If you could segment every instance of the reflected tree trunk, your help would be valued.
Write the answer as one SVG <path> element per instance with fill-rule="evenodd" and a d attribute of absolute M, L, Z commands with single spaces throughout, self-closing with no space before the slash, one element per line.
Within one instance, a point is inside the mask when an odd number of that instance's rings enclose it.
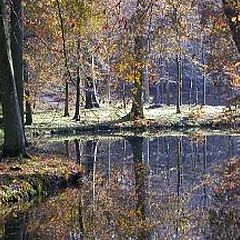
<path fill-rule="evenodd" d="M 66 153 L 66 157 L 69 157 L 70 156 L 69 147 L 69 140 L 66 140 L 64 141 Z"/>
<path fill-rule="evenodd" d="M 207 136 L 204 136 L 203 145 L 203 173 L 206 174 L 207 172 L 207 147 L 208 141 Z M 203 207 L 206 207 L 207 205 L 207 187 L 204 183 L 203 188 Z"/>
<path fill-rule="evenodd" d="M 147 215 L 146 204 L 148 199 L 147 194 L 147 186 L 146 181 L 149 174 L 149 170 L 146 165 L 145 167 L 143 156 L 143 138 L 141 137 L 130 137 L 126 138 L 130 144 L 132 149 L 134 165 L 135 181 L 135 190 L 137 199 L 136 206 L 136 211 L 140 222 L 144 223 L 146 220 L 146 213 Z M 151 239 L 150 232 L 146 229 L 140 229 L 137 235 L 137 239 L 140 240 L 146 240 Z"/>
<path fill-rule="evenodd" d="M 83 240 L 84 238 L 85 231 L 84 222 L 84 206 L 83 202 L 84 204 L 82 197 L 82 195 L 81 190 L 78 197 L 79 198 L 78 211 L 78 219 L 79 223 L 80 237 L 79 239 Z"/>
<path fill-rule="evenodd" d="M 108 171 L 109 183 L 111 179 L 111 143 L 109 140 L 108 147 Z"/>
<path fill-rule="evenodd" d="M 80 151 L 80 146 L 79 142 L 81 142 L 77 139 L 74 139 L 76 154 L 76 160 L 79 165 L 81 160 Z"/>
<path fill-rule="evenodd" d="M 177 198 L 178 196 L 177 203 L 177 210 L 178 218 L 181 219 L 181 201 L 180 196 L 181 192 L 183 172 L 182 171 L 182 136 L 181 136 L 177 138 Z M 179 238 L 180 226 L 180 220 L 177 220 L 176 225 L 175 234 L 177 239 Z"/>
<path fill-rule="evenodd" d="M 5 236 L 4 240 L 25 240 L 27 239 L 25 227 L 25 216 L 22 216 L 18 217 L 14 217 L 6 220 L 5 227 Z"/>
<path fill-rule="evenodd" d="M 93 173 L 94 167 L 94 156 L 95 150 L 97 146 L 97 141 L 89 140 L 84 143 L 83 144 L 83 151 L 82 155 L 81 160 L 82 163 L 85 168 L 86 174 L 89 175 L 92 173 Z"/>
<path fill-rule="evenodd" d="M 180 194 L 182 183 L 182 175 L 183 177 L 182 168 L 182 137 L 178 137 L 177 142 L 177 172 L 178 170 L 177 177 L 177 195 L 180 196 Z"/>

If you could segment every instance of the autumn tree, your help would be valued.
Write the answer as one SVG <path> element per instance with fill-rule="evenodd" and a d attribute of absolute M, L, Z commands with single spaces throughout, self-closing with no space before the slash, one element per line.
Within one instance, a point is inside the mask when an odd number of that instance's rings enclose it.
<path fill-rule="evenodd" d="M 143 93 L 144 71 L 144 67 L 146 56 L 144 42 L 145 24 L 149 7 L 149 3 L 144 0 L 138 0 L 136 6 L 136 11 L 133 17 L 133 41 L 134 45 L 133 54 L 132 72 L 133 76 L 132 99 L 132 106 L 130 111 L 129 116 L 131 120 L 135 120 L 144 118 L 143 107 Z"/>
<path fill-rule="evenodd" d="M 240 2 L 237 0 L 222 0 L 223 5 L 223 9 L 228 21 L 228 24 L 232 34 L 233 39 L 235 43 L 239 53 L 240 53 Z"/>

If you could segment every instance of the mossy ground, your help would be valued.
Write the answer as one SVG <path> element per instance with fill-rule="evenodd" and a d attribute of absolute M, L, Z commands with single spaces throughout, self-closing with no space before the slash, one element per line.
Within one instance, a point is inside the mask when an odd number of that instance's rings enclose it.
<path fill-rule="evenodd" d="M 56 134 L 63 133 L 69 133 L 90 131 L 94 132 L 105 131 L 129 131 L 138 129 L 143 131 L 153 129 L 193 128 L 224 126 L 230 123 L 232 125 L 232 115 L 235 121 L 239 121 L 235 118 L 239 115 L 235 113 L 228 113 L 224 106 L 192 106 L 186 105 L 182 106 L 180 114 L 176 114 L 176 106 L 164 106 L 152 109 L 146 107 L 144 111 L 145 119 L 134 121 L 122 121 L 123 117 L 129 112 L 130 108 L 124 109 L 117 105 L 104 105 L 97 109 L 81 109 L 81 119 L 77 122 L 70 117 L 63 117 L 63 113 L 58 110 L 36 112 L 33 117 L 34 123 L 26 128 L 28 132 L 34 135 L 54 133 Z M 73 116 L 73 112 L 71 112 L 71 116 Z"/>
<path fill-rule="evenodd" d="M 29 201 L 36 197 L 40 195 L 47 195 L 48 193 L 56 190 L 64 185 L 65 186 L 71 183 L 80 178 L 80 166 L 75 164 L 74 163 L 63 158 L 48 156 L 41 155 L 37 156 L 36 155 L 30 159 L 21 160 L 15 159 L 7 160 L 9 159 L 3 159 L 0 163 L 0 204 L 23 201 Z"/>

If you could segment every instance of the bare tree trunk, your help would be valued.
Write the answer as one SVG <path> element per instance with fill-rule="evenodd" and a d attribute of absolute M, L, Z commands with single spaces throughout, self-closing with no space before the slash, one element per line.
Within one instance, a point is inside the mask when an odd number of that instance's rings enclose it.
<path fill-rule="evenodd" d="M 73 119 L 74 120 L 76 121 L 80 121 L 80 85 L 81 81 L 80 70 L 80 39 L 78 39 L 78 43 L 77 52 L 78 59 L 77 74 L 76 91 L 76 98 L 75 109 L 75 113 Z"/>
<path fill-rule="evenodd" d="M 170 106 L 170 88 L 169 83 L 170 79 L 169 68 L 169 62 L 167 61 L 166 65 L 167 63 L 167 70 L 168 74 L 167 77 L 166 90 L 167 102 L 167 106 Z"/>
<path fill-rule="evenodd" d="M 177 98 L 176 105 L 176 111 L 177 113 L 181 113 L 180 107 L 181 103 L 181 67 L 179 55 L 176 56 L 177 72 L 176 87 L 176 94 Z"/>
<path fill-rule="evenodd" d="M 144 118 L 143 107 L 142 90 L 142 78 L 141 80 L 139 79 L 134 81 L 134 86 L 132 90 L 132 106 L 130 114 L 130 120 L 135 120 Z"/>
<path fill-rule="evenodd" d="M 96 83 L 95 79 L 96 81 L 95 72 L 95 60 L 94 56 L 91 57 L 92 75 L 92 83 L 93 89 L 92 94 L 92 98 L 94 105 L 94 107 L 99 108 L 99 103 L 97 97 L 97 90 Z"/>
<path fill-rule="evenodd" d="M 143 77 L 144 81 L 143 80 L 144 84 L 144 102 L 147 104 L 149 104 L 150 95 L 149 82 L 149 71 L 148 66 L 145 66 L 144 68 L 144 72 L 143 76 L 144 75 Z"/>
<path fill-rule="evenodd" d="M 175 25 L 175 30 L 177 35 L 177 39 L 176 60 L 177 71 L 176 86 L 176 98 L 177 96 L 176 103 L 176 112 L 177 114 L 181 113 L 180 107 L 182 104 L 182 54 L 182 38 L 180 30 L 180 26 L 178 20 L 178 14 L 179 16 L 178 9 L 179 11 L 181 1 L 177 1 L 177 5 L 176 6 L 173 2 L 172 4 L 173 10 L 173 21 Z"/>
<path fill-rule="evenodd" d="M 146 63 L 144 67 L 144 74 L 143 78 L 144 86 L 144 102 L 147 104 L 151 103 L 150 102 L 150 90 L 149 73 L 149 57 L 148 57 L 151 51 L 151 42 L 150 37 L 151 33 L 152 21 L 152 16 L 153 4 L 151 4 L 150 7 L 150 18 L 148 26 L 148 31 L 147 29 L 148 34 L 147 39 L 145 44 L 146 44 L 147 53 L 146 54 Z"/>
<path fill-rule="evenodd" d="M 194 73 L 194 69 L 193 65 L 191 65 L 191 69 L 190 82 L 190 88 L 189 92 L 190 90 L 189 97 L 189 103 L 192 104 L 194 103 L 193 98 L 193 83 Z"/>
<path fill-rule="evenodd" d="M 99 108 L 99 103 L 97 102 L 95 90 L 94 91 L 94 86 L 93 79 L 91 77 L 87 77 L 86 82 L 85 90 L 86 94 L 86 98 L 85 107 L 87 109 L 95 108 Z"/>
<path fill-rule="evenodd" d="M 123 107 L 125 111 L 127 106 L 126 101 L 126 84 L 124 80 L 120 81 L 122 82 L 122 95 Z"/>
<path fill-rule="evenodd" d="M 0 2 L 0 37 L 1 41 L 0 48 L 0 75 L 2 91 L 3 118 L 4 120 L 4 141 L 3 154 L 10 156 L 26 156 L 26 144 L 24 135 L 24 131 L 18 100 L 16 87 L 14 73 L 12 57 L 7 28 L 6 21 L 6 14 L 5 10 L 6 2 L 2 0 Z"/>
<path fill-rule="evenodd" d="M 25 102 L 26 114 L 26 118 L 25 125 L 31 125 L 33 121 L 32 114 L 32 109 L 30 97 L 30 93 L 29 89 L 25 89 L 26 100 Z M 28 67 L 26 62 L 25 61 L 24 68 L 24 79 L 25 83 L 29 84 L 28 83 Z"/>
<path fill-rule="evenodd" d="M 10 16 L 11 22 L 10 20 L 11 26 L 10 36 L 11 40 L 11 47 L 13 63 L 17 93 L 18 97 L 18 102 L 23 123 L 24 121 L 24 116 L 23 95 L 23 38 L 22 9 L 21 5 L 22 0 L 12 0 L 10 4 L 11 4 L 11 12 Z"/>
<path fill-rule="evenodd" d="M 68 117 L 70 116 L 69 111 L 69 83 L 67 79 L 65 79 L 65 102 L 64 113 L 64 117 Z"/>
<path fill-rule="evenodd" d="M 76 98 L 75 109 L 75 113 L 73 119 L 73 120 L 78 121 L 80 121 L 80 78 L 79 73 L 77 77 L 76 88 Z"/>
<path fill-rule="evenodd" d="M 69 67 L 67 51 L 66 44 L 66 38 L 65 33 L 64 22 L 61 9 L 59 0 L 56 0 L 58 11 L 59 18 L 60 22 L 60 26 L 62 38 L 63 51 L 65 63 L 65 75 L 64 73 L 65 79 L 65 104 L 64 113 L 64 117 L 68 117 L 70 116 L 69 111 L 69 81 L 72 82 L 72 78 L 71 73 Z"/>
<path fill-rule="evenodd" d="M 201 35 L 201 50 L 202 66 L 202 95 L 203 93 L 202 100 L 202 105 L 206 105 L 206 81 L 205 66 L 204 50 L 204 37 L 202 32 Z"/>

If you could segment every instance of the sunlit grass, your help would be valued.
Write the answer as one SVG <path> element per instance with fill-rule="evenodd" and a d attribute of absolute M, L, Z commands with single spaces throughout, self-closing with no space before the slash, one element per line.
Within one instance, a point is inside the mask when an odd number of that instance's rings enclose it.
<path fill-rule="evenodd" d="M 48 130 L 53 129 L 70 128 L 77 128 L 80 126 L 86 127 L 90 125 L 96 125 L 106 123 L 111 124 L 115 124 L 118 120 L 127 115 L 130 110 L 130 106 L 126 109 L 121 108 L 119 105 L 104 105 L 97 109 L 81 109 L 80 118 L 81 118 L 79 122 L 72 120 L 72 116 L 74 115 L 74 111 L 70 111 L 71 115 L 70 117 L 63 117 L 63 111 L 57 110 L 46 111 L 36 112 L 33 116 L 33 126 L 26 127 L 29 129 Z M 184 119 L 189 121 L 193 126 L 197 126 L 200 122 L 209 121 L 215 119 L 221 114 L 223 110 L 222 106 L 215 107 L 211 106 L 206 106 L 202 107 L 198 106 L 194 107 L 190 107 L 187 105 L 182 106 L 180 115 L 176 113 L 176 107 L 172 105 L 173 106 L 164 106 L 159 108 L 153 109 L 144 108 L 145 119 L 154 121 L 160 124 L 165 125 L 175 125 L 179 123 Z M 136 123 L 129 123 L 129 122 L 124 124 L 131 126 Z M 143 120 L 143 124 L 145 124 Z"/>

